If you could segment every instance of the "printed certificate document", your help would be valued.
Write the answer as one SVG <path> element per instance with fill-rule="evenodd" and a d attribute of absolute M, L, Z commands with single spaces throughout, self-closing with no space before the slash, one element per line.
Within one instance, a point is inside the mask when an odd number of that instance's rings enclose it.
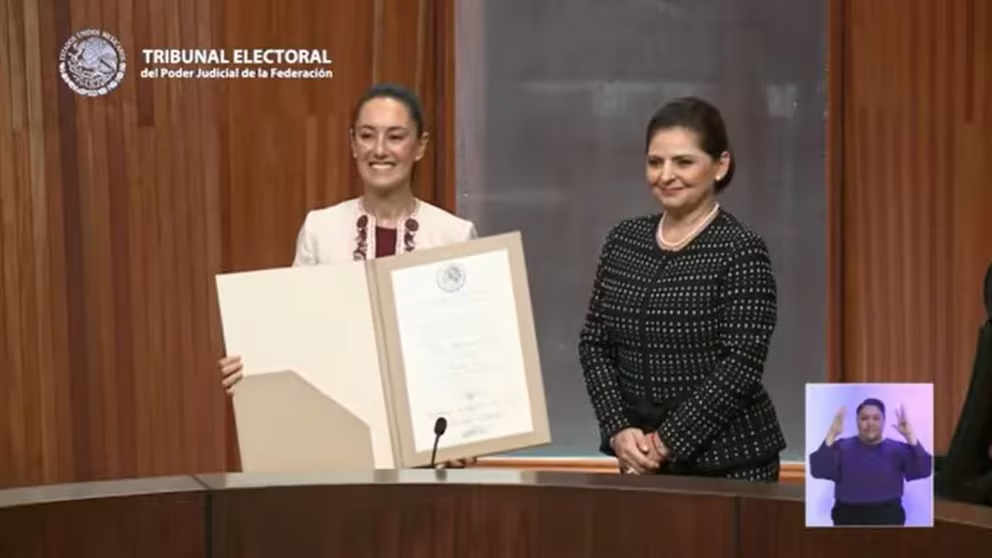
<path fill-rule="evenodd" d="M 525 363 L 520 341 L 519 319 L 516 310 L 509 258 L 505 250 L 492 252 L 392 271 L 394 302 L 416 452 L 427 451 L 433 447 L 433 425 L 436 417 L 446 417 L 449 431 L 440 442 L 439 448 L 481 442 L 528 433 L 533 427 Z"/>

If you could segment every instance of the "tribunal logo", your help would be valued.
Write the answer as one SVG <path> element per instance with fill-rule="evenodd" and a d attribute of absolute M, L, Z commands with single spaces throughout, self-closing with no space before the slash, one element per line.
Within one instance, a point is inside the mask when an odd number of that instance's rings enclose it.
<path fill-rule="evenodd" d="M 117 38 L 105 31 L 94 29 L 85 29 L 73 35 L 64 45 L 59 56 L 59 73 L 67 85 L 78 94 L 88 96 L 103 96 L 117 88 L 122 82 L 127 66 L 125 52 Z"/>
<path fill-rule="evenodd" d="M 439 288 L 446 292 L 453 293 L 459 290 L 463 287 L 466 280 L 466 272 L 458 263 L 451 263 L 441 268 L 438 272 L 437 281 Z"/>

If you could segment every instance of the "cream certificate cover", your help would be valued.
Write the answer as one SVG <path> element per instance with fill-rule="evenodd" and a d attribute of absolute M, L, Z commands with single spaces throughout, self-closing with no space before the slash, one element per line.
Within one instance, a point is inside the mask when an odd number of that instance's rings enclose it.
<path fill-rule="evenodd" d="M 292 369 L 319 391 L 369 425 L 376 468 L 392 468 L 395 464 L 390 435 L 391 429 L 383 388 L 372 307 L 369 302 L 369 288 L 364 264 L 342 264 L 338 265 L 285 268 L 218 276 L 217 281 L 227 354 L 242 355 L 245 376 Z M 334 432 L 327 430 L 328 442 L 333 441 Z"/>

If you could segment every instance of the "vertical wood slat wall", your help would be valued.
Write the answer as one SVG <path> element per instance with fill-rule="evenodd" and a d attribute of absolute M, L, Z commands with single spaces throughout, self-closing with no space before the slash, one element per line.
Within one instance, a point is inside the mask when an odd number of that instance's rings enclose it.
<path fill-rule="evenodd" d="M 992 56 L 992 4 L 981 0 L 831 0 L 831 152 L 828 156 L 831 218 L 831 379 L 852 382 L 934 382 L 936 450 L 945 450 L 958 418 L 972 372 L 978 328 L 983 321 L 982 280 L 992 257 Z"/>
<path fill-rule="evenodd" d="M 450 117 L 437 110 L 452 93 L 445 78 L 453 34 L 453 0 L 251 0 L 192 0 L 133 2 L 121 0 L 0 0 L 0 486 L 226 470 L 236 466 L 230 413 L 213 364 L 223 351 L 213 281 L 215 273 L 290 264 L 297 230 L 307 210 L 357 195 L 360 189 L 346 140 L 353 103 L 375 81 L 395 81 L 416 89 L 424 102 L 428 127 L 435 139 L 419 168 L 415 189 L 422 198 L 450 207 L 453 158 L 445 154 L 451 145 L 434 126 L 450 126 Z M 274 48 L 328 49 L 335 76 L 330 80 L 139 80 L 143 48 Z M 109 31 L 121 41 L 129 65 L 123 86 L 106 97 L 80 98 L 62 82 L 57 69 L 59 50 L 72 33 L 91 27 Z"/>

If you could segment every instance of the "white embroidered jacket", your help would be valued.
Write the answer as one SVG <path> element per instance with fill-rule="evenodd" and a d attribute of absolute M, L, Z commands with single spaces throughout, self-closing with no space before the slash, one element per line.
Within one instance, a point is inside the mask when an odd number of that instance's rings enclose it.
<path fill-rule="evenodd" d="M 357 219 L 363 215 L 368 217 L 365 257 L 372 260 L 375 256 L 375 220 L 372 215 L 365 213 L 358 197 L 325 208 L 309 211 L 298 234 L 294 266 L 327 264 L 353 261 L 358 239 Z M 467 241 L 477 237 L 477 230 L 472 222 L 458 217 L 440 208 L 417 199 L 417 208 L 411 216 L 419 225 L 413 240 L 415 249 L 420 250 Z M 405 224 L 401 223 L 398 228 L 396 254 L 404 253 Z"/>

